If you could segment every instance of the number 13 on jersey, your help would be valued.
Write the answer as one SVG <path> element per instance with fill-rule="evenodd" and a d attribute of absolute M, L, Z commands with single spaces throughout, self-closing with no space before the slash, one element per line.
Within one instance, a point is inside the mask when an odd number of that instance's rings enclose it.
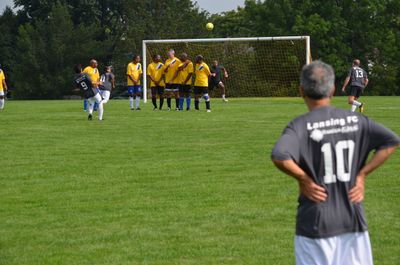
<path fill-rule="evenodd" d="M 331 143 L 326 143 L 322 145 L 321 150 L 323 154 L 324 160 L 325 169 L 324 182 L 325 184 L 336 183 L 338 180 L 342 182 L 346 182 L 350 181 L 351 175 L 352 162 L 354 154 L 354 150 L 355 144 L 353 140 L 345 140 L 337 142 L 333 149 Z M 333 152 L 336 157 L 336 174 L 335 176 L 334 169 Z M 345 161 L 345 157 L 344 153 L 346 149 L 348 152 L 347 161 Z M 347 173 L 346 170 L 346 163 L 347 165 Z"/>

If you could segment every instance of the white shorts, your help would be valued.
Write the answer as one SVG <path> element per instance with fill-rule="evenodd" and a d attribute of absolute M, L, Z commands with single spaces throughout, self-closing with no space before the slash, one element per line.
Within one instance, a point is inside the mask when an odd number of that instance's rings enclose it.
<path fill-rule="evenodd" d="M 102 100 L 102 98 L 98 92 L 97 94 L 92 97 L 91 97 L 87 99 L 89 103 L 89 104 L 100 103 Z"/>
<path fill-rule="evenodd" d="M 108 102 L 110 98 L 110 93 L 111 95 L 110 91 L 106 90 L 101 90 L 101 95 L 103 99 L 103 102 L 106 103 Z"/>
<path fill-rule="evenodd" d="M 372 265 L 373 263 L 372 253 L 368 231 L 365 232 L 347 233 L 342 235 L 326 238 L 316 239 L 300 236 L 295 236 L 295 248 L 296 264 L 299 265 Z"/>
<path fill-rule="evenodd" d="M 0 90 L 0 96 L 4 96 L 5 94 L 4 95 L 4 90 Z"/>

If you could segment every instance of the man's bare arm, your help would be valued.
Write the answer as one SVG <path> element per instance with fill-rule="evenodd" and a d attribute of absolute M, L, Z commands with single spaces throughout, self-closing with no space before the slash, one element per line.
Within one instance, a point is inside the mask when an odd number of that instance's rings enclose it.
<path fill-rule="evenodd" d="M 356 184 L 349 192 L 349 196 L 350 200 L 354 203 L 358 203 L 362 202 L 364 198 L 365 188 L 365 180 L 368 175 L 384 163 L 395 150 L 396 150 L 397 146 L 391 147 L 380 150 L 375 153 L 371 159 L 360 171 L 356 178 Z"/>
<path fill-rule="evenodd" d="M 342 90 L 344 92 L 346 88 L 349 83 L 350 79 L 350 76 L 346 77 L 346 78 L 343 85 Z"/>
<path fill-rule="evenodd" d="M 194 73 L 189 73 L 186 79 L 187 80 L 184 80 L 183 84 L 187 84 L 188 81 L 192 78 L 193 74 Z"/>
<path fill-rule="evenodd" d="M 327 197 L 327 194 L 324 188 L 316 184 L 293 160 L 272 160 L 277 168 L 296 179 L 298 181 L 301 193 L 309 199 L 317 203 L 325 201 Z"/>

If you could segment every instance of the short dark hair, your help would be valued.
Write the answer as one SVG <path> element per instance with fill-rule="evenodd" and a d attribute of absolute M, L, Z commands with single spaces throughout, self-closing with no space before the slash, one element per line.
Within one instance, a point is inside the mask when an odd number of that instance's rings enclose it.
<path fill-rule="evenodd" d="M 139 57 L 141 56 L 138 54 L 134 54 L 133 59 L 134 60 Z"/>
<path fill-rule="evenodd" d="M 74 72 L 79 74 L 80 73 L 82 72 L 82 64 L 78 64 L 74 66 Z"/>
<path fill-rule="evenodd" d="M 196 58 L 196 62 L 203 61 L 204 61 L 204 57 L 201 55 L 197 55 Z"/>

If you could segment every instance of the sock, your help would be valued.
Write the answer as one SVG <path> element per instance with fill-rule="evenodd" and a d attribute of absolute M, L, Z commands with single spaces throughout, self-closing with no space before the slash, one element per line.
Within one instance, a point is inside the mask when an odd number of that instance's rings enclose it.
<path fill-rule="evenodd" d="M 355 111 L 357 107 L 357 106 L 353 104 L 351 108 L 351 111 L 354 112 L 355 112 Z"/>
<path fill-rule="evenodd" d="M 104 110 L 103 106 L 103 102 L 101 101 L 98 105 L 98 119 L 101 120 L 103 119 L 103 114 Z"/>
<path fill-rule="evenodd" d="M 197 99 L 195 99 L 195 109 L 198 110 L 199 110 L 199 100 Z"/>
<path fill-rule="evenodd" d="M 171 108 L 171 98 L 167 98 L 167 102 L 168 108 Z"/>
<path fill-rule="evenodd" d="M 225 99 L 225 94 L 223 94 L 222 97 L 222 99 Z"/>
<path fill-rule="evenodd" d="M 4 99 L 0 99 L 0 108 L 1 110 L 4 109 L 5 101 Z"/>
<path fill-rule="evenodd" d="M 129 97 L 130 107 L 132 110 L 134 107 L 134 102 L 133 97 Z"/>
<path fill-rule="evenodd" d="M 353 105 L 354 105 L 358 107 L 362 105 L 362 103 L 355 100 L 353 101 Z"/>
<path fill-rule="evenodd" d="M 94 105 L 90 103 L 88 103 L 88 110 L 89 114 L 92 114 L 93 113 L 93 109 Z"/>
<path fill-rule="evenodd" d="M 179 109 L 182 110 L 183 110 L 184 101 L 184 97 L 180 97 L 179 100 Z"/>
<path fill-rule="evenodd" d="M 157 108 L 157 103 L 156 98 L 152 98 L 152 101 L 154 108 Z"/>
<path fill-rule="evenodd" d="M 164 99 L 162 96 L 160 99 L 160 111 L 162 108 L 164 103 Z"/>
<path fill-rule="evenodd" d="M 187 109 L 190 109 L 191 105 L 191 97 L 190 96 L 186 98 Z"/>
<path fill-rule="evenodd" d="M 84 111 L 87 111 L 88 109 L 88 103 L 87 99 L 84 99 L 83 106 Z"/>
<path fill-rule="evenodd" d="M 136 108 L 139 108 L 140 106 L 140 96 L 136 96 Z"/>
<path fill-rule="evenodd" d="M 206 109 L 209 110 L 210 110 L 210 101 L 206 101 L 205 104 L 206 102 Z"/>
<path fill-rule="evenodd" d="M 180 99 L 178 98 L 176 98 L 175 100 L 176 106 L 176 108 L 179 108 Z"/>

